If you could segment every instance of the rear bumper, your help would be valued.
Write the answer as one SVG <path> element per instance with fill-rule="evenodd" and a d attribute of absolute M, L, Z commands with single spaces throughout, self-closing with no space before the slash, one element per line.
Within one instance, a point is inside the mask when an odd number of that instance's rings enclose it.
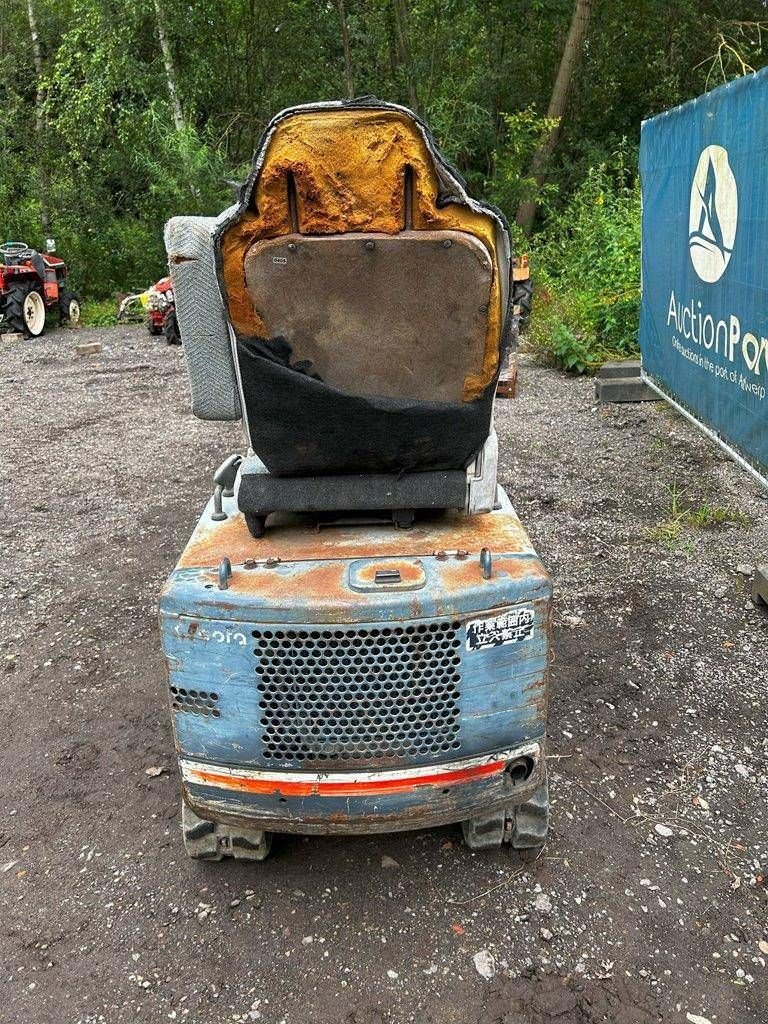
<path fill-rule="evenodd" d="M 268 771 L 221 766 L 182 757 L 180 763 L 185 801 L 200 817 L 223 823 L 277 832 L 315 834 L 361 834 L 407 830 L 453 823 L 522 802 L 543 782 L 545 766 L 542 744 L 530 743 L 512 749 L 438 765 L 388 771 L 354 771 L 321 773 Z M 510 766 L 526 763 L 530 772 L 524 780 L 516 779 Z"/>

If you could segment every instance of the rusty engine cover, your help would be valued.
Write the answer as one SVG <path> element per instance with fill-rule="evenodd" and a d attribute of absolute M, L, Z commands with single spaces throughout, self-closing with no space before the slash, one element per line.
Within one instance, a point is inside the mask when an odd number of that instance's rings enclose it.
<path fill-rule="evenodd" d="M 448 513 L 401 532 L 387 525 L 331 526 L 318 531 L 295 517 L 285 517 L 255 546 L 232 498 L 225 500 L 226 521 L 213 522 L 209 504 L 162 595 L 161 618 L 175 731 L 187 802 L 202 816 L 276 831 L 371 832 L 460 820 L 512 799 L 500 752 L 527 750 L 536 765 L 529 786 L 542 782 L 552 584 L 507 500 L 493 513 L 470 518 Z M 233 565 L 226 590 L 219 589 L 218 561 L 225 553 Z M 492 550 L 491 577 L 485 579 L 479 557 L 483 547 Z"/>

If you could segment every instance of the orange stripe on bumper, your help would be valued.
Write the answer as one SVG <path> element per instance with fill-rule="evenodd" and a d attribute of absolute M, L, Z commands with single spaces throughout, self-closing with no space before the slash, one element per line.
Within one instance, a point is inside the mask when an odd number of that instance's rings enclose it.
<path fill-rule="evenodd" d="M 506 761 L 502 760 L 450 771 L 412 777 L 394 778 L 377 781 L 369 780 L 353 782 L 326 782 L 320 781 L 302 782 L 273 779 L 259 779 L 207 770 L 188 768 L 185 774 L 188 781 L 236 790 L 260 794 L 278 794 L 286 796 L 360 796 L 409 792 L 424 786 L 451 786 L 500 773 L 504 770 Z"/>

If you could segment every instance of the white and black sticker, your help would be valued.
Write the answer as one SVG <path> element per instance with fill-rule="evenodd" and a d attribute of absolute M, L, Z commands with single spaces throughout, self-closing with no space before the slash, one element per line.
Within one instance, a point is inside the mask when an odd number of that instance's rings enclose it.
<path fill-rule="evenodd" d="M 511 609 L 503 614 L 488 618 L 471 620 L 467 624 L 466 648 L 468 651 L 479 650 L 526 641 L 533 636 L 535 613 L 533 606 L 523 606 Z"/>

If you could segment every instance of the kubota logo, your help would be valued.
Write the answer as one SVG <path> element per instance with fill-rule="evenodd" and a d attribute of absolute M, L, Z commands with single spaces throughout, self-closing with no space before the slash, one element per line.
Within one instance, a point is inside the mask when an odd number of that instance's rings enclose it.
<path fill-rule="evenodd" d="M 738 195 L 736 181 L 729 164 L 728 153 L 722 146 L 710 145 L 703 150 L 699 158 L 691 189 L 689 227 L 689 251 L 694 268 L 700 279 L 708 283 L 714 283 L 722 277 L 730 261 L 735 239 L 738 217 Z"/>

